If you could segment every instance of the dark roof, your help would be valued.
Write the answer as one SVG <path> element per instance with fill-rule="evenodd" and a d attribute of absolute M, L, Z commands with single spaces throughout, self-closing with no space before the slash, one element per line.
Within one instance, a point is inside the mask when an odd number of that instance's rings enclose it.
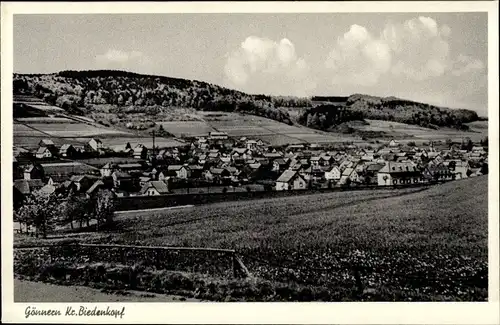
<path fill-rule="evenodd" d="M 169 193 L 168 187 L 166 183 L 162 181 L 149 181 L 151 182 L 147 182 L 143 187 L 142 186 L 141 193 L 145 193 L 147 190 L 147 189 L 152 187 L 158 191 L 158 193 L 163 194 Z"/>
<path fill-rule="evenodd" d="M 381 173 L 400 173 L 417 172 L 419 171 L 417 167 L 413 164 L 412 163 L 392 162 L 388 162 L 383 168 L 378 171 Z"/>
<path fill-rule="evenodd" d="M 49 176 L 56 175 L 70 175 L 87 174 L 98 173 L 99 169 L 88 165 L 77 162 L 59 162 L 57 163 L 42 163 L 41 165 L 44 171 L 45 175 Z"/>
<path fill-rule="evenodd" d="M 180 170 L 185 166 L 181 165 L 169 165 L 167 168 L 167 170 L 172 171 L 178 171 Z"/>
<path fill-rule="evenodd" d="M 383 164 L 371 164 L 367 166 L 366 171 L 371 171 L 375 172 L 380 170 L 381 169 L 386 165 Z"/>
<path fill-rule="evenodd" d="M 26 180 L 23 179 L 19 180 L 15 180 L 14 183 L 14 187 L 19 190 L 22 194 L 29 194 L 34 190 L 41 188 L 45 185 L 44 184 L 41 179 L 36 179 Z"/>
<path fill-rule="evenodd" d="M 131 178 L 133 177 L 129 174 L 124 172 L 116 171 L 112 174 L 114 174 L 116 178 Z"/>

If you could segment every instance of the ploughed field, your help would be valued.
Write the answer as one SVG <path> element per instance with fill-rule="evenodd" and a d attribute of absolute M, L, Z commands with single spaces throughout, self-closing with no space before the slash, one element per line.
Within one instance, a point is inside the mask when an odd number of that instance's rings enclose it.
<path fill-rule="evenodd" d="M 252 298 L 259 301 L 294 300 L 347 300 L 446 301 L 450 300 L 479 301 L 487 299 L 487 193 L 487 175 L 438 185 L 427 189 L 372 190 L 326 193 L 213 204 L 181 209 L 154 211 L 131 212 L 116 218 L 120 231 L 112 233 L 85 234 L 79 239 L 85 242 L 164 246 L 186 246 L 236 249 L 239 254 L 260 288 L 263 282 L 276 293 Z M 229 264 L 225 256 L 197 257 L 176 255 L 164 258 L 173 262 L 173 270 L 201 273 L 224 273 Z M 138 254 L 135 263 L 154 264 L 149 256 Z M 118 254 L 109 252 L 103 259 L 109 263 Z M 362 283 L 362 293 L 356 278 L 357 273 Z"/>

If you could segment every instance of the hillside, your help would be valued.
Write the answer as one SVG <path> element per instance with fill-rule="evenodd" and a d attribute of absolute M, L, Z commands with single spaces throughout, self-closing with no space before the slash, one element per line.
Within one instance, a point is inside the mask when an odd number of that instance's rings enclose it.
<path fill-rule="evenodd" d="M 149 116 L 159 116 L 170 108 L 189 108 L 197 110 L 214 111 L 242 112 L 270 118 L 284 123 L 291 124 L 289 114 L 275 107 L 291 105 L 294 99 L 282 97 L 272 99 L 268 96 L 260 95 L 250 95 L 237 91 L 200 81 L 139 74 L 121 71 L 105 70 L 95 71 L 63 71 L 55 74 L 35 75 L 28 75 L 14 74 L 14 93 L 26 93 L 33 94 L 49 103 L 81 115 L 89 115 L 103 113 L 110 113 L 119 119 L 127 114 L 143 114 Z"/>
<path fill-rule="evenodd" d="M 280 96 L 252 95 L 200 81 L 141 74 L 110 70 L 98 70 L 94 71 L 64 71 L 53 74 L 14 74 L 14 82 L 13 86 L 15 94 L 32 94 L 48 103 L 62 108 L 72 114 L 88 116 L 105 124 L 124 124 L 140 121 L 145 124 L 160 120 L 192 120 L 190 113 L 198 111 L 214 111 L 237 112 L 266 117 L 290 125 L 295 120 L 304 126 L 325 131 L 346 132 L 342 128 L 342 123 L 366 119 L 391 121 L 422 126 L 428 128 L 450 127 L 462 130 L 468 130 L 466 123 L 477 121 L 480 117 L 473 111 L 462 109 L 449 109 L 392 97 L 385 98 L 356 94 L 348 97 L 328 96 L 317 96 L 309 98 L 303 98 Z"/>
<path fill-rule="evenodd" d="M 469 129 L 466 123 L 478 121 L 479 117 L 475 111 L 463 109 L 450 109 L 393 97 L 380 97 L 356 94 L 345 98 L 339 97 L 317 97 L 321 104 L 307 109 L 299 116 L 298 121 L 303 125 L 322 130 L 333 130 L 347 122 L 366 119 L 390 121 L 420 126 L 433 129 L 437 129 L 441 127 L 449 127 L 465 131 Z"/>

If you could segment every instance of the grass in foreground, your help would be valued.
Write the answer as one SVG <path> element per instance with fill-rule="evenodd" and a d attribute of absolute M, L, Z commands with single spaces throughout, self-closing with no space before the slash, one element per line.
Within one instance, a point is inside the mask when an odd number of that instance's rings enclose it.
<path fill-rule="evenodd" d="M 356 299 L 397 300 L 486 300 L 487 294 L 487 177 L 479 177 L 436 186 L 422 192 L 414 189 L 341 192 L 239 202 L 227 202 L 179 210 L 131 214 L 117 220 L 123 232 L 89 235 L 84 240 L 93 242 L 167 246 L 192 246 L 233 248 L 243 255 L 243 260 L 254 276 L 274 284 L 283 283 L 310 288 L 322 288 L 330 292 L 343 292 L 350 296 L 356 283 L 352 268 L 357 268 L 360 272 L 364 287 L 370 289 L 372 296 Z M 177 267 L 190 268 L 188 256 L 184 262 L 176 262 Z M 109 262 L 118 255 L 108 254 L 105 258 Z M 219 259 L 211 259 L 210 263 L 217 264 Z"/>

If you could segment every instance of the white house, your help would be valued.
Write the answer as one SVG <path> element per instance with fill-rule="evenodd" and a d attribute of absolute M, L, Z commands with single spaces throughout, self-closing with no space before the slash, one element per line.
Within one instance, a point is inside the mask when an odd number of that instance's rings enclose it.
<path fill-rule="evenodd" d="M 328 180 L 332 180 L 336 181 L 340 180 L 341 176 L 341 174 L 340 170 L 338 166 L 333 166 L 329 171 L 325 172 L 325 179 Z"/>
<path fill-rule="evenodd" d="M 177 177 L 183 179 L 187 179 L 189 175 L 187 168 L 182 165 L 169 165 L 167 168 L 168 171 L 173 171 L 175 172 Z"/>
<path fill-rule="evenodd" d="M 52 156 L 52 154 L 48 147 L 39 147 L 35 155 L 36 158 L 40 159 L 47 158 L 51 158 Z"/>
<path fill-rule="evenodd" d="M 95 152 L 99 151 L 103 149 L 103 145 L 101 140 L 93 138 L 87 142 L 86 145 L 86 150 Z"/>
<path fill-rule="evenodd" d="M 343 171 L 339 181 L 340 184 L 346 184 L 349 178 L 350 181 L 355 183 L 360 181 L 360 177 L 355 168 L 354 168 L 348 167 L 350 168 L 345 168 Z"/>
<path fill-rule="evenodd" d="M 141 190 L 141 194 L 144 195 L 151 196 L 167 194 L 169 193 L 168 184 L 162 181 L 150 181 L 146 183 L 145 183 Z"/>
<path fill-rule="evenodd" d="M 290 170 L 286 170 L 276 181 L 276 191 L 291 190 L 302 190 L 307 188 L 307 182 L 304 178 L 300 176 L 298 172 Z"/>
<path fill-rule="evenodd" d="M 378 171 L 377 176 L 377 182 L 379 186 L 396 185 L 405 184 L 418 183 L 422 181 L 422 175 L 420 171 L 415 164 L 411 163 L 407 163 L 387 162 L 385 166 Z"/>
<path fill-rule="evenodd" d="M 100 170 L 101 176 L 106 177 L 110 177 L 113 172 L 115 169 L 114 165 L 110 163 L 106 163 Z"/>
<path fill-rule="evenodd" d="M 392 139 L 389 143 L 389 147 L 397 147 L 399 146 L 399 142 L 395 141 L 397 140 Z"/>

